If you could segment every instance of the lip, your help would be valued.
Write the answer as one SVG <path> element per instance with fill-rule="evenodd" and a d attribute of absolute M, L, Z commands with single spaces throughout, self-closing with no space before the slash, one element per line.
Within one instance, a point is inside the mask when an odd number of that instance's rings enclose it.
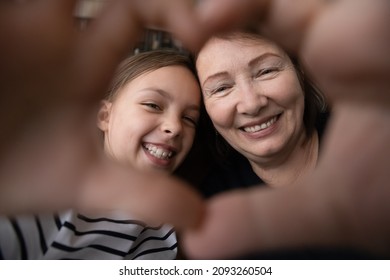
<path fill-rule="evenodd" d="M 144 142 L 143 144 L 142 142 L 142 147 L 145 154 L 152 164 L 158 167 L 163 168 L 168 168 L 173 164 L 175 156 L 177 155 L 177 150 L 175 147 L 165 144 L 160 143 Z M 146 146 L 150 145 L 163 149 L 172 154 L 169 158 L 160 158 L 153 155 L 151 153 Z"/>
<path fill-rule="evenodd" d="M 265 137 L 273 133 L 278 127 L 280 118 L 283 113 L 280 113 L 275 115 L 264 118 L 261 120 L 253 122 L 247 123 L 239 128 L 240 131 L 245 137 L 253 139 L 257 139 Z M 268 127 L 258 131 L 254 132 L 249 132 L 244 130 L 244 127 L 251 127 L 265 123 L 271 120 L 276 117 L 276 120 Z"/>

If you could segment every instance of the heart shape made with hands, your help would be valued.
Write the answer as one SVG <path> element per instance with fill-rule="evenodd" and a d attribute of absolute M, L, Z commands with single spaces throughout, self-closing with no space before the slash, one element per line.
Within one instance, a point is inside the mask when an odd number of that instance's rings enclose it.
<path fill-rule="evenodd" d="M 194 6 L 192 1 L 173 0 L 160 3 L 151 0 L 147 7 L 142 1 L 115 1 L 84 31 L 75 30 L 72 14 L 76 0 L 53 1 L 42 0 L 38 1 L 8 1 L 0 4 L 0 31 L 1 45 L 0 88 L 2 95 L 0 105 L 1 136 L 0 195 L 2 213 L 44 209 L 80 203 L 92 189 L 86 182 L 110 183 L 104 180 L 99 181 L 96 171 L 105 160 L 97 151 L 94 132 L 77 134 L 90 124 L 96 102 L 102 97 L 116 66 L 129 48 L 137 39 L 144 26 L 159 26 L 170 31 L 192 49 L 198 49 L 207 38 L 215 32 L 235 27 L 248 21 L 259 20 L 259 30 L 299 56 L 309 73 L 331 100 L 333 115 L 325 139 L 322 157 L 315 172 L 289 191 L 264 192 L 256 189 L 223 194 L 205 203 L 183 183 L 164 177 L 164 188 L 151 187 L 155 180 L 141 174 L 122 174 L 116 193 L 110 193 L 110 204 L 139 214 L 146 204 L 150 212 L 159 211 L 161 219 L 171 222 L 183 231 L 184 245 L 190 257 L 201 258 L 226 258 L 264 249 L 304 244 L 349 244 L 375 250 L 389 250 L 389 208 L 387 202 L 390 195 L 388 166 L 390 157 L 388 146 L 390 138 L 389 113 L 390 109 L 388 75 L 390 71 L 390 57 L 387 53 L 390 45 L 387 29 L 389 25 L 388 2 L 379 0 L 316 1 L 302 0 L 292 8 L 285 0 L 265 1 L 203 1 Z M 139 183 L 136 199 L 128 192 L 118 190 L 133 182 Z M 68 184 L 79 185 L 80 189 L 69 188 Z M 30 155 L 30 161 L 23 161 L 23 155 Z M 58 192 L 48 190 L 51 186 L 57 186 Z M 101 194 L 108 194 L 102 183 Z M 103 197 L 96 192 L 96 202 Z M 60 184 L 57 178 L 68 178 Z M 235 233 L 228 237 L 222 231 Z M 113 166 L 109 164 L 103 170 L 108 170 Z M 59 176 L 41 176 L 46 173 Z M 160 194 L 167 199 L 158 200 Z M 243 206 L 237 210 L 232 205 Z"/>

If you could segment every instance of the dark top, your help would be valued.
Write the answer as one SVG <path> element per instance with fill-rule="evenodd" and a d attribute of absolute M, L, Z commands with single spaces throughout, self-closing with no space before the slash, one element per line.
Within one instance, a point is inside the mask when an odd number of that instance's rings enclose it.
<path fill-rule="evenodd" d="M 229 156 L 226 162 L 220 163 L 216 162 L 210 170 L 208 174 L 205 178 L 201 186 L 201 193 L 207 198 L 212 196 L 220 192 L 231 190 L 239 188 L 247 188 L 256 185 L 265 186 L 260 178 L 255 174 L 250 165 L 248 160 L 240 154 L 236 152 L 232 152 Z"/>
<path fill-rule="evenodd" d="M 259 177 L 255 174 L 246 158 L 233 150 L 228 153 L 230 154 L 221 161 L 215 160 L 204 179 L 200 187 L 201 193 L 206 197 L 210 197 L 220 192 L 241 188 L 255 187 L 267 187 Z M 380 259 L 384 256 L 376 256 L 351 248 L 307 247 L 300 247 L 300 248 L 284 250 L 286 249 L 269 251 L 251 255 L 243 256 L 242 259 L 300 259 L 298 260 L 323 259 Z M 320 116 L 316 125 L 316 129 L 319 134 L 320 144 L 330 114 L 326 113 Z"/>
<path fill-rule="evenodd" d="M 254 172 L 250 164 L 246 158 L 231 148 L 230 148 L 227 155 L 214 158 L 214 162 L 209 172 L 201 184 L 200 189 L 202 193 L 205 197 L 209 197 L 223 191 L 239 188 L 246 188 L 251 186 L 258 185 L 265 187 L 262 180 Z M 322 113 L 318 118 L 316 125 L 316 129 L 319 135 L 320 143 L 326 127 L 329 117 L 329 113 Z"/>

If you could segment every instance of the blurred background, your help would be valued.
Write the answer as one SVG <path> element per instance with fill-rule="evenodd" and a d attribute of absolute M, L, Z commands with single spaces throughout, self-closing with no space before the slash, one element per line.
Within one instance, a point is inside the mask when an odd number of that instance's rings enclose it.
<path fill-rule="evenodd" d="M 168 32 L 162 30 L 158 30 L 153 27 L 146 29 L 144 33 L 139 42 L 133 50 L 130 50 L 134 53 L 142 52 L 156 49 L 167 48 L 173 48 L 183 52 L 186 52 L 179 41 L 174 39 Z M 104 8 L 108 1 L 109 0 L 79 0 L 74 13 L 75 17 L 79 23 L 81 29 L 85 28 Z"/>

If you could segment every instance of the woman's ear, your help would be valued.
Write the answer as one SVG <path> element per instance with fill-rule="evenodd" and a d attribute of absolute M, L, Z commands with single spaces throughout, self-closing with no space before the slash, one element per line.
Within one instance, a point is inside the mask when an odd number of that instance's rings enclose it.
<path fill-rule="evenodd" d="M 102 100 L 104 101 L 101 101 L 99 110 L 97 116 L 97 124 L 98 128 L 104 132 L 105 132 L 108 130 L 108 126 L 111 112 L 112 103 L 106 100 Z"/>

